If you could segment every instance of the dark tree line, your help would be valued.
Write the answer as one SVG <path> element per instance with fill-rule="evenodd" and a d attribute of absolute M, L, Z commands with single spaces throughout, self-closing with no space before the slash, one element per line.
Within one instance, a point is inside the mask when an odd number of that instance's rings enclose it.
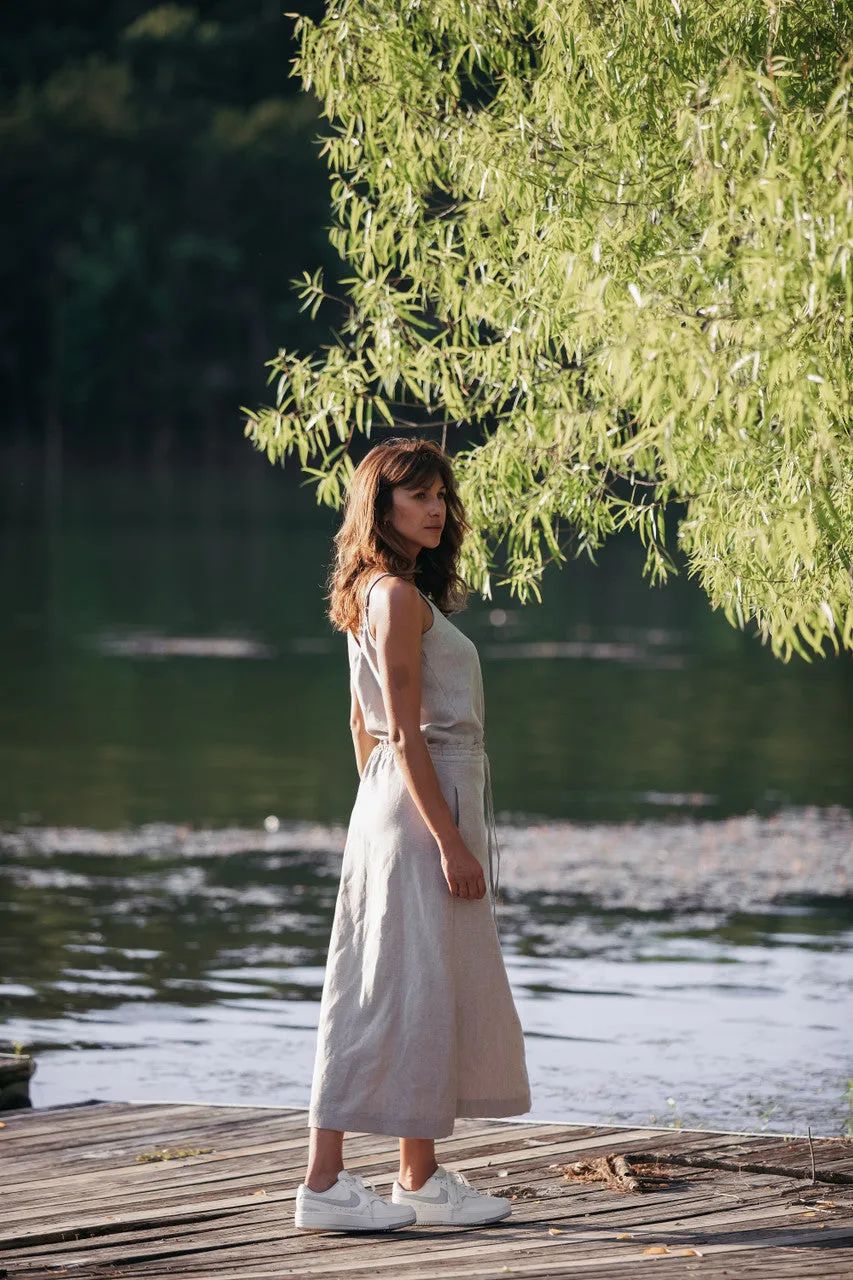
<path fill-rule="evenodd" d="M 30 4 L 5 6 L 0 22 L 0 204 L 6 224 L 0 242 L 0 435 L 67 456 L 156 460 L 243 445 L 239 407 L 264 395 L 265 363 L 280 345 L 314 344 L 322 337 L 301 312 L 289 282 L 305 268 L 333 258 L 327 240 L 328 181 L 314 142 L 320 126 L 312 103 L 290 75 L 292 23 L 271 0 L 202 0 L 197 4 L 148 5 L 137 0 L 34 0 Z"/>

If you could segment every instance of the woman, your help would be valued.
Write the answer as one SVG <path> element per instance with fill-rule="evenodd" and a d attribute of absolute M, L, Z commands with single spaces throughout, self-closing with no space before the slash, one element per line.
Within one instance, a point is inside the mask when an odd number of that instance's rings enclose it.
<path fill-rule="evenodd" d="M 323 991 L 309 1121 L 312 1128 L 307 1176 L 297 1193 L 296 1226 L 318 1229 L 388 1230 L 418 1222 L 479 1226 L 508 1216 L 509 1200 L 478 1194 L 461 1174 L 437 1165 L 434 1140 L 451 1134 L 455 1117 L 517 1115 L 531 1107 L 522 1035 L 504 967 L 493 912 L 496 850 L 488 762 L 483 745 L 483 687 L 476 647 L 445 615 L 463 605 L 467 591 L 456 569 L 467 526 L 448 458 L 437 446 L 421 440 L 392 439 L 372 449 L 353 474 L 331 576 L 330 617 L 337 629 L 347 631 L 352 697 L 351 725 L 360 783 L 348 830 Z M 389 1205 L 343 1168 L 344 1131 L 388 1134 L 400 1137 L 400 1168 Z"/>

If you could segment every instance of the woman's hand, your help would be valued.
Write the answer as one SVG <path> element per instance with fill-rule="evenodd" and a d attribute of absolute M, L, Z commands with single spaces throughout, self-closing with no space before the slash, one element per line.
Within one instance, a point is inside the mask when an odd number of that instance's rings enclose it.
<path fill-rule="evenodd" d="M 440 844 L 442 870 L 451 894 L 463 899 L 476 900 L 483 898 L 486 892 L 484 871 L 479 862 L 466 845 L 458 829 L 456 834 Z"/>

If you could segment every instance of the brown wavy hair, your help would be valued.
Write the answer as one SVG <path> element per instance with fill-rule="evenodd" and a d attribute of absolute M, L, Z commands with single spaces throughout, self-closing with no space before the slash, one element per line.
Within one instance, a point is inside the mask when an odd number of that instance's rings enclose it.
<path fill-rule="evenodd" d="M 355 470 L 346 496 L 343 523 L 334 538 L 335 558 L 328 577 L 328 615 L 336 630 L 360 632 L 364 594 L 370 577 L 378 571 L 390 572 L 416 585 L 446 615 L 463 609 L 469 590 L 457 570 L 462 542 L 470 530 L 457 489 L 450 459 L 439 446 L 427 440 L 393 436 L 370 450 Z M 392 508 L 392 491 L 395 486 L 418 487 L 428 485 L 437 475 L 446 490 L 446 519 L 438 547 L 420 549 L 414 564 L 387 518 Z"/>

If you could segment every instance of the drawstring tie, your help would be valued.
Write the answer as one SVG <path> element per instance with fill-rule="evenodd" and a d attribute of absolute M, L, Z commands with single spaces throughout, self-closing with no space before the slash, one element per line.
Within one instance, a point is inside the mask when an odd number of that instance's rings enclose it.
<path fill-rule="evenodd" d="M 490 767 L 488 754 L 484 752 L 484 790 L 486 821 L 488 837 L 488 856 L 490 889 L 493 901 L 493 912 L 497 897 L 500 866 L 500 849 L 498 841 L 493 802 Z"/>

